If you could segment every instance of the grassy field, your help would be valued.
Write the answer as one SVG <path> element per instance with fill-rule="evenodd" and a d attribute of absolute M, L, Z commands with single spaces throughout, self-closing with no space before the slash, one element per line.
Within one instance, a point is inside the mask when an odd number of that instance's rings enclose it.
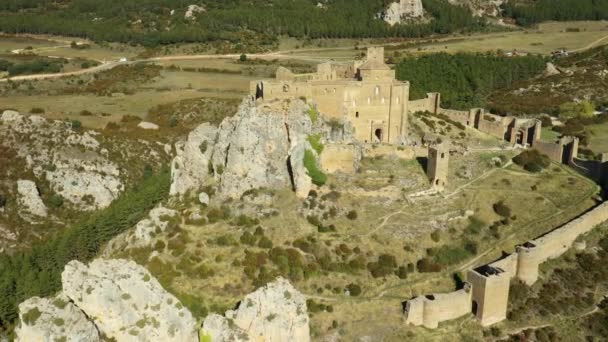
<path fill-rule="evenodd" d="M 608 122 L 603 124 L 595 125 L 588 126 L 587 128 L 591 134 L 590 135 L 590 139 L 589 148 L 596 153 L 604 153 L 608 152 Z"/>

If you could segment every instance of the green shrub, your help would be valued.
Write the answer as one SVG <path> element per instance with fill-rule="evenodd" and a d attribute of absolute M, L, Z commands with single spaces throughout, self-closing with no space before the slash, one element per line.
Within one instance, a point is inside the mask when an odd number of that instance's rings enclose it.
<path fill-rule="evenodd" d="M 1 193 L 0 194 L 0 208 L 1 208 L 5 207 L 7 202 L 7 198 Z"/>
<path fill-rule="evenodd" d="M 358 284 L 354 284 L 352 283 L 346 286 L 346 290 L 348 290 L 351 296 L 355 297 L 360 295 L 362 291 L 360 286 Z"/>
<path fill-rule="evenodd" d="M 271 240 L 265 236 L 262 236 L 259 241 L 258 243 L 258 247 L 266 249 L 271 249 L 273 246 L 273 244 Z"/>
<path fill-rule="evenodd" d="M 38 308 L 34 307 L 28 311 L 22 316 L 23 322 L 27 325 L 33 325 L 41 315 L 42 314 L 39 310 Z"/>
<path fill-rule="evenodd" d="M 327 180 L 327 176 L 318 168 L 316 159 L 312 151 L 306 149 L 304 156 L 304 165 L 307 170 L 308 175 L 311 177 L 313 183 L 318 186 L 323 186 Z"/>
<path fill-rule="evenodd" d="M 41 114 L 45 113 L 45 109 L 39 107 L 35 107 L 30 110 L 30 113 L 35 114 Z"/>
<path fill-rule="evenodd" d="M 82 126 L 82 123 L 80 121 L 76 120 L 71 120 L 71 128 L 76 131 L 77 131 L 81 130 Z"/>
<path fill-rule="evenodd" d="M 317 122 L 319 114 L 316 108 L 312 107 L 307 112 L 313 124 L 314 124 Z"/>
<path fill-rule="evenodd" d="M 495 213 L 505 218 L 510 218 L 512 213 L 512 209 L 501 200 L 493 205 L 493 209 Z"/>
<path fill-rule="evenodd" d="M 441 265 L 434 262 L 434 261 L 427 257 L 424 258 L 419 260 L 416 265 L 418 272 L 423 273 L 430 273 L 437 272 L 441 271 Z"/>
<path fill-rule="evenodd" d="M 246 54 L 241 54 L 239 58 L 239 61 L 242 62 L 246 62 L 248 58 Z"/>
<path fill-rule="evenodd" d="M 396 272 L 396 275 L 401 279 L 407 279 L 407 275 L 408 273 L 406 267 L 402 266 L 400 266 Z"/>
<path fill-rule="evenodd" d="M 315 134 L 313 135 L 309 135 L 307 139 L 311 146 L 317 153 L 319 155 L 323 152 L 324 146 L 321 142 L 321 138 L 320 134 Z"/>
<path fill-rule="evenodd" d="M 51 196 L 48 201 L 50 207 L 54 208 L 58 208 L 62 207 L 64 203 L 64 199 L 61 195 L 57 194 L 55 194 Z"/>
<path fill-rule="evenodd" d="M 523 152 L 517 156 L 513 158 L 513 162 L 518 165 L 522 167 L 526 170 L 530 172 L 539 172 L 551 165 L 551 161 L 549 157 L 543 154 L 536 150 L 532 149 L 533 150 L 527 150 Z"/>
<path fill-rule="evenodd" d="M 432 241 L 437 242 L 439 242 L 441 238 L 441 234 L 439 230 L 436 230 L 432 232 L 430 236 L 431 236 Z"/>
<path fill-rule="evenodd" d="M 469 251 L 462 247 L 456 246 L 443 246 L 437 249 L 436 249 L 433 257 L 435 262 L 438 264 L 446 266 L 456 264 L 468 258 L 471 254 Z"/>
<path fill-rule="evenodd" d="M 356 220 L 358 216 L 358 215 L 357 211 L 353 210 L 352 210 L 348 212 L 346 216 L 349 220 Z"/>

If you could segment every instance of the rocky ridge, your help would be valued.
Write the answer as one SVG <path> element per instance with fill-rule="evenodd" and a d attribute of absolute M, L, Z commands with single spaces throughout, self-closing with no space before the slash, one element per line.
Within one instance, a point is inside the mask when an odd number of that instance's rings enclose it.
<path fill-rule="evenodd" d="M 235 116 L 226 119 L 216 128 L 208 124 L 203 124 L 190 133 L 186 141 L 176 144 L 177 155 L 172 162 L 172 178 L 171 195 L 180 195 L 199 190 L 204 186 L 215 185 L 221 198 L 239 198 L 247 191 L 261 188 L 274 189 L 292 187 L 300 197 L 305 197 L 313 186 L 303 162 L 305 151 L 308 150 L 317 155 L 307 139 L 312 135 L 317 133 L 324 137 L 330 136 L 331 129 L 321 118 L 314 123 L 307 113 L 312 107 L 301 100 L 286 102 L 278 101 L 261 105 L 246 97 L 240 106 Z M 350 138 L 342 137 L 345 141 Z"/>
<path fill-rule="evenodd" d="M 307 313 L 306 298 L 300 293 L 285 279 L 279 278 L 274 282 L 267 285 L 246 296 L 241 302 L 237 309 L 228 311 L 225 316 L 214 314 L 208 316 L 203 323 L 203 334 L 210 337 L 213 342 L 241 341 L 258 341 L 271 342 L 292 341 L 305 342 L 310 341 L 309 320 Z"/>
<path fill-rule="evenodd" d="M 87 265 L 75 260 L 67 264 L 62 275 L 62 292 L 51 298 L 30 298 L 19 305 L 20 324 L 16 330 L 16 342 L 65 340 L 63 341 L 94 342 L 106 339 L 121 341 L 169 341 L 190 342 L 210 340 L 214 342 L 231 341 L 261 341 L 270 342 L 291 341 L 310 342 L 309 320 L 305 297 L 286 280 L 279 278 L 245 297 L 238 308 L 227 312 L 225 317 L 215 314 L 208 315 L 203 324 L 203 330 L 197 335 L 197 324 L 191 313 L 180 302 L 177 298 L 165 291 L 155 278 L 143 267 L 131 261 L 97 259 Z"/>

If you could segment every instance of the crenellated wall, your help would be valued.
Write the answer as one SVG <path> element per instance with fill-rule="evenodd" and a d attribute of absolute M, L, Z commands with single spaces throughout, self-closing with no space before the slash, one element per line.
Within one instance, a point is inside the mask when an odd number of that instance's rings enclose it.
<path fill-rule="evenodd" d="M 442 294 L 435 294 L 417 297 L 406 303 L 405 314 L 407 323 L 418 326 L 423 326 L 432 329 L 437 328 L 439 323 L 461 317 L 467 314 L 471 311 L 471 288 L 469 284 L 465 284 L 463 288 L 454 292 Z"/>
<path fill-rule="evenodd" d="M 491 325 L 506 319 L 508 303 L 510 280 L 515 277 L 528 285 L 532 285 L 538 280 L 539 266 L 545 262 L 563 255 L 574 243 L 579 236 L 587 233 L 597 226 L 608 220 L 608 202 L 604 202 L 581 216 L 550 232 L 516 247 L 516 252 L 487 265 L 470 270 L 467 274 L 467 284 L 469 284 L 470 299 L 467 312 L 463 313 L 464 304 L 461 297 L 454 301 L 450 310 L 443 307 L 445 298 L 449 298 L 459 291 L 442 295 L 434 294 L 432 298 L 442 298 L 436 308 L 427 296 L 420 296 L 406 302 L 405 314 L 407 323 L 414 325 L 423 325 L 428 328 L 436 328 L 439 322 L 459 317 L 468 313 L 472 312 L 483 326 Z M 444 312 L 455 313 L 449 316 Z"/>

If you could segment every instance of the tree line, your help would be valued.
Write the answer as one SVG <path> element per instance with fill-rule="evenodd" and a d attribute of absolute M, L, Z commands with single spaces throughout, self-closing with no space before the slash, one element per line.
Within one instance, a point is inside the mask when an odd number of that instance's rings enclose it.
<path fill-rule="evenodd" d="M 608 0 L 538 0 L 533 2 L 509 2 L 503 5 L 505 16 L 514 18 L 519 25 L 526 26 L 532 25 L 544 21 L 552 20 L 559 21 L 582 20 L 601 20 L 608 19 Z"/>
<path fill-rule="evenodd" d="M 115 236 L 133 226 L 140 220 L 158 203 L 168 195 L 170 180 L 170 174 L 169 170 L 164 169 L 156 173 L 145 173 L 144 178 L 140 183 L 129 189 L 124 193 L 107 208 L 91 215 L 73 226 L 62 231 L 52 239 L 35 244 L 31 249 L 19 252 L 13 255 L 0 254 L 0 331 L 11 332 L 18 318 L 18 304 L 24 300 L 33 296 L 50 296 L 61 290 L 61 274 L 66 264 L 72 260 L 87 262 L 94 258 L 102 246 Z"/>
<path fill-rule="evenodd" d="M 59 34 L 87 38 L 97 41 L 108 41 L 139 44 L 150 46 L 168 44 L 224 40 L 237 43 L 252 32 L 260 42 L 276 42 L 277 36 L 283 35 L 300 38 L 348 38 L 391 37 L 420 37 L 438 33 L 442 34 L 483 30 L 487 25 L 484 19 L 474 17 L 468 7 L 454 5 L 445 0 L 423 0 L 424 7 L 433 19 L 427 22 L 413 22 L 392 27 L 377 17 L 391 0 L 334 0 L 323 2 L 304 0 L 272 0 L 268 1 L 220 0 L 204 1 L 205 12 L 197 13 L 194 20 L 185 19 L 183 14 L 188 5 L 197 2 L 190 0 L 73 0 L 60 4 L 50 0 L 8 0 L 0 2 L 0 31 L 11 33 Z"/>
<path fill-rule="evenodd" d="M 397 63 L 396 69 L 397 79 L 411 81 L 410 95 L 411 99 L 420 99 L 425 97 L 428 92 L 440 92 L 442 104 L 447 108 L 467 110 L 471 108 L 484 106 L 486 97 L 493 90 L 510 87 L 514 82 L 532 77 L 543 71 L 545 67 L 545 58 L 538 56 L 506 57 L 496 53 L 476 54 L 459 53 L 454 55 L 443 53 L 439 53 L 418 57 L 410 56 L 404 58 Z"/>

